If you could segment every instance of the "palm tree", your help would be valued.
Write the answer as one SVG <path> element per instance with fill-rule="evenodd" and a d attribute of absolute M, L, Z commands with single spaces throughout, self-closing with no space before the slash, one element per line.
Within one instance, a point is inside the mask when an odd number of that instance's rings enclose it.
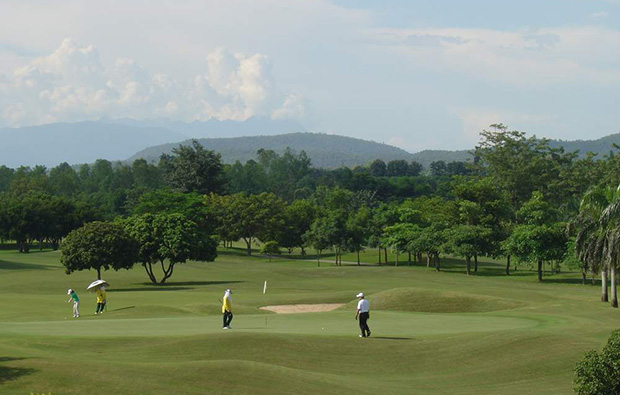
<path fill-rule="evenodd" d="M 620 185 L 618 188 L 598 187 L 588 191 L 582 200 L 577 221 L 578 231 L 575 243 L 575 251 L 579 260 L 590 268 L 593 273 L 601 273 L 602 292 L 601 301 L 608 302 L 607 285 L 607 272 L 611 272 L 611 301 L 612 307 L 618 307 L 616 287 L 617 285 L 616 276 L 620 251 Z"/>

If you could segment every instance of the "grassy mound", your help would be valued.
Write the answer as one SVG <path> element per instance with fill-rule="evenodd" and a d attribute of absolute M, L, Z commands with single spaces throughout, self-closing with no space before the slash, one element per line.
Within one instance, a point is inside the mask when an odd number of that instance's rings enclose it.
<path fill-rule="evenodd" d="M 398 288 L 376 293 L 368 297 L 373 310 L 401 311 L 412 312 L 443 313 L 454 313 L 487 312 L 512 309 L 522 306 L 520 303 L 488 296 L 476 295 L 454 292 L 445 292 L 408 288 Z"/>

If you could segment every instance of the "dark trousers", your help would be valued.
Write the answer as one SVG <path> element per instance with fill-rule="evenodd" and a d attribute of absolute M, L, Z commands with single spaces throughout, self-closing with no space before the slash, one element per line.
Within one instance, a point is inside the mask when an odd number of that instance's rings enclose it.
<path fill-rule="evenodd" d="M 359 314 L 359 326 L 361 331 L 361 335 L 364 337 L 370 336 L 371 331 L 367 323 L 367 321 L 369 318 L 369 312 L 363 312 Z"/>
<path fill-rule="evenodd" d="M 223 327 L 229 327 L 232 320 L 233 319 L 233 315 L 231 311 L 226 310 L 223 314 Z"/>
<path fill-rule="evenodd" d="M 107 301 L 105 301 L 101 303 L 97 303 L 96 309 L 96 313 L 98 313 L 103 312 L 106 302 Z"/>

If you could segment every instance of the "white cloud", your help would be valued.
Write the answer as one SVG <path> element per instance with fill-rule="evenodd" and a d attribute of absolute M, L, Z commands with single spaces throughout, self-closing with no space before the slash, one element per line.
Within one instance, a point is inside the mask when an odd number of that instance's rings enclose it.
<path fill-rule="evenodd" d="M 610 13 L 606 11 L 599 11 L 601 12 L 597 12 L 590 14 L 590 18 L 593 19 L 604 19 L 608 17 L 609 17 Z"/>
<path fill-rule="evenodd" d="M 566 84 L 578 82 L 600 84 L 620 84 L 620 73 L 618 53 L 620 53 L 620 31 L 594 26 L 586 26 L 571 28 L 550 28 L 531 30 L 509 31 L 449 28 L 439 29 L 376 29 L 369 32 L 370 36 L 379 47 L 390 49 L 401 56 L 408 58 L 419 67 L 431 70 L 470 75 L 485 80 L 519 86 L 532 86 Z"/>
<path fill-rule="evenodd" d="M 96 48 L 91 45 L 83 46 L 71 39 L 65 39 L 53 53 L 33 60 L 26 65 L 18 68 L 10 75 L 0 77 L 0 125 L 19 126 L 57 121 L 74 121 L 99 118 L 103 116 L 112 117 L 150 118 L 164 116 L 186 121 L 205 120 L 212 118 L 242 120 L 254 115 L 292 117 L 304 115 L 303 102 L 294 95 L 287 95 L 277 91 L 269 58 L 262 54 L 229 53 L 225 48 L 218 48 L 207 56 L 204 72 L 187 81 L 177 80 L 165 74 L 152 74 L 129 58 L 118 58 L 111 66 L 103 63 Z"/>

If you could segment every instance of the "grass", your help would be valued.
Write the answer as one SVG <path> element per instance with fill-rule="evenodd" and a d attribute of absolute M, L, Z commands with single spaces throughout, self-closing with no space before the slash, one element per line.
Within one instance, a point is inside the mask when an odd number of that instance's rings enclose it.
<path fill-rule="evenodd" d="M 620 312 L 598 301 L 599 287 L 581 285 L 578 272 L 549 275 L 538 285 L 534 271 L 521 270 L 510 276 L 503 275 L 504 265 L 484 259 L 476 276 L 465 277 L 461 260 L 445 259 L 439 273 L 420 264 L 408 265 L 401 254 L 400 266 L 376 266 L 378 251 L 364 251 L 361 261 L 373 264 L 333 266 L 326 257 L 319 268 L 312 256 L 292 260 L 286 254 L 270 263 L 266 257 L 246 257 L 241 249 L 223 249 L 216 262 L 180 264 L 167 286 L 151 285 L 141 266 L 129 271 L 106 272 L 103 277 L 110 282 L 108 313 L 94 316 L 95 298 L 84 289 L 96 275 L 93 271 L 64 275 L 58 252 L 48 251 L 20 254 L 7 249 L 0 250 L 0 394 L 85 394 L 104 388 L 107 393 L 322 394 L 402 394 L 407 393 L 478 394 L 571 393 L 574 366 L 587 350 L 602 347 L 611 331 L 620 327 Z M 341 309 L 326 313 L 278 315 L 257 309 L 265 305 L 346 302 Z M 354 295 L 363 290 L 371 301 L 371 339 L 358 339 Z M 222 331 L 219 299 L 226 288 L 233 289 L 234 314 L 233 331 Z M 65 291 L 70 287 L 79 291 L 82 317 L 73 320 Z M 355 253 L 342 258 L 346 262 L 357 262 Z M 263 281 L 268 280 L 267 295 L 262 295 Z"/>

